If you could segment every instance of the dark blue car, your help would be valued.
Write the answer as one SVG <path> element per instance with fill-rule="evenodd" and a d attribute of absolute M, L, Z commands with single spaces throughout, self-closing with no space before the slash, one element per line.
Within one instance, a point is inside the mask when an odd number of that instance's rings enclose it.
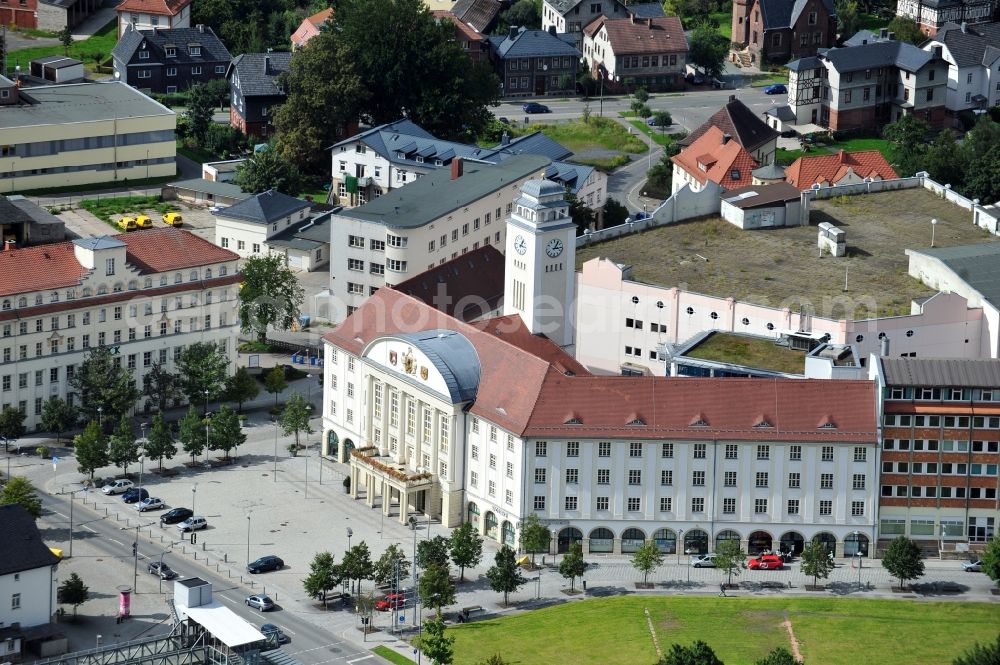
<path fill-rule="evenodd" d="M 530 114 L 541 113 L 550 113 L 550 108 L 542 104 L 535 102 L 530 102 L 523 105 L 522 108 L 523 112 Z"/>
<path fill-rule="evenodd" d="M 131 488 L 124 493 L 123 492 L 122 498 L 125 503 L 136 503 L 144 499 L 150 498 L 147 490 L 143 488 Z"/>
<path fill-rule="evenodd" d="M 777 84 L 772 84 L 764 88 L 764 93 L 769 95 L 780 94 L 787 94 L 787 88 L 784 84 L 776 83 Z"/>

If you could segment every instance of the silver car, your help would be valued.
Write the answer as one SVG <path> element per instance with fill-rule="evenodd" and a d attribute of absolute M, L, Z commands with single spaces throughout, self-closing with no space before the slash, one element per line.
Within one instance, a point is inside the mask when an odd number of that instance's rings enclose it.
<path fill-rule="evenodd" d="M 705 554 L 692 557 L 691 562 L 691 566 L 696 568 L 709 567 L 715 567 L 715 554 Z"/>
<path fill-rule="evenodd" d="M 981 559 L 977 559 L 963 562 L 963 569 L 967 572 L 982 572 L 982 563 Z"/>
<path fill-rule="evenodd" d="M 246 605 L 262 611 L 268 611 L 274 608 L 274 602 L 266 595 L 264 594 L 250 595 L 246 599 Z"/>

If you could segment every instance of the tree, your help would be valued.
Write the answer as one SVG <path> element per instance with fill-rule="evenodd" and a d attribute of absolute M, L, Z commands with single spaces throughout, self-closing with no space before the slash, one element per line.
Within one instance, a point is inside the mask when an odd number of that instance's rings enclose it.
<path fill-rule="evenodd" d="M 449 665 L 453 663 L 454 653 L 453 645 L 456 638 L 445 635 L 445 625 L 440 616 L 424 623 L 422 636 L 420 642 L 420 648 L 422 653 L 428 656 L 435 665 Z"/>
<path fill-rule="evenodd" d="M 745 565 L 747 555 L 741 548 L 739 542 L 734 540 L 728 540 L 722 542 L 717 548 L 715 562 L 716 567 L 728 575 L 728 584 L 732 584 L 732 577 L 735 573 L 738 575 Z"/>
<path fill-rule="evenodd" d="M 858 6 L 856 0 L 837 0 L 835 3 L 835 8 L 838 30 L 839 35 L 843 38 L 847 38 L 853 35 L 856 31 L 858 15 Z"/>
<path fill-rule="evenodd" d="M 531 0 L 518 0 L 502 13 L 494 29 L 494 34 L 501 35 L 507 34 L 511 27 L 524 27 L 528 29 L 541 29 L 542 19 L 539 9 L 541 7 Z"/>
<path fill-rule="evenodd" d="M 122 469 L 123 475 L 127 475 L 128 465 L 138 461 L 140 452 L 134 433 L 131 421 L 128 415 L 122 414 L 117 427 L 109 439 L 108 457 L 111 464 Z"/>
<path fill-rule="evenodd" d="M 706 22 L 701 22 L 694 30 L 689 43 L 690 60 L 693 64 L 702 69 L 709 78 L 714 78 L 720 76 L 724 70 L 726 58 L 730 47 L 729 40 Z"/>
<path fill-rule="evenodd" d="M 813 577 L 813 587 L 817 586 L 818 580 L 827 578 L 835 566 L 826 549 L 818 540 L 815 540 L 804 546 L 801 556 L 801 569 L 804 575 Z"/>
<path fill-rule="evenodd" d="M 57 598 L 59 603 L 73 605 L 75 619 L 78 606 L 87 601 L 89 596 L 89 589 L 83 582 L 83 580 L 74 572 L 58 587 Z"/>
<path fill-rule="evenodd" d="M 417 564 L 422 568 L 428 568 L 433 565 L 444 566 L 448 566 L 450 541 L 446 538 L 442 536 L 435 536 L 434 538 L 426 539 L 419 542 L 417 547 L 416 558 Z"/>
<path fill-rule="evenodd" d="M 920 26 L 912 19 L 900 16 L 896 16 L 888 25 L 888 31 L 895 34 L 897 40 L 908 42 L 915 45 L 918 45 L 927 40 L 927 36 L 920 30 Z"/>
<path fill-rule="evenodd" d="M 340 568 L 341 574 L 344 578 L 352 582 L 357 579 L 358 585 L 358 592 L 360 595 L 361 581 L 367 579 L 372 579 L 374 572 L 374 566 L 371 560 L 370 552 L 366 543 L 363 541 L 353 547 L 344 554 Z"/>
<path fill-rule="evenodd" d="M 666 128 L 672 124 L 672 116 L 668 111 L 662 110 L 658 110 L 653 113 L 654 122 L 654 126 L 661 128 Z"/>
<path fill-rule="evenodd" d="M 154 363 L 150 369 L 143 377 L 143 394 L 153 402 L 161 413 L 166 411 L 169 403 L 182 395 L 180 381 L 177 375 L 166 370 L 165 363 Z"/>
<path fill-rule="evenodd" d="M 318 552 L 310 564 L 310 573 L 303 581 L 303 588 L 310 598 L 321 597 L 325 608 L 327 607 L 327 592 L 342 583 L 339 568 L 335 565 L 333 555 L 329 552 Z"/>
<path fill-rule="evenodd" d="M 57 37 L 64 48 L 64 55 L 68 56 L 69 48 L 73 43 L 72 29 L 68 24 L 57 32 Z"/>
<path fill-rule="evenodd" d="M 243 281 L 239 293 L 239 313 L 242 332 L 255 334 L 259 342 L 266 343 L 268 326 L 278 330 L 288 330 L 298 318 L 304 297 L 304 292 L 295 275 L 285 264 L 283 257 L 276 255 L 252 256 L 244 260 L 241 270 Z"/>
<path fill-rule="evenodd" d="M 890 152 L 891 160 L 899 176 L 910 176 L 917 172 L 922 170 L 926 151 L 926 141 L 930 131 L 930 126 L 924 121 L 911 114 L 904 116 L 897 121 L 886 126 L 883 130 L 883 137 L 892 144 Z"/>
<path fill-rule="evenodd" d="M 234 374 L 226 379 L 224 394 L 224 399 L 237 403 L 239 412 L 242 412 L 242 407 L 244 403 L 253 399 L 260 393 L 260 387 L 257 381 L 249 372 L 245 367 L 240 367 Z"/>
<path fill-rule="evenodd" d="M 203 84 L 195 84 L 190 89 L 188 95 L 187 115 L 189 122 L 190 132 L 196 143 L 200 145 L 204 144 L 209 127 L 212 123 L 215 99 L 211 89 Z"/>
<path fill-rule="evenodd" d="M 309 423 L 312 409 L 312 405 L 307 403 L 304 397 L 300 393 L 294 392 L 287 401 L 282 416 L 282 428 L 285 435 L 294 434 L 296 447 L 299 445 L 299 439 L 300 431 L 308 435 L 314 433 Z"/>
<path fill-rule="evenodd" d="M 16 476 L 9 479 L 0 491 L 0 506 L 15 504 L 19 504 L 33 517 L 37 519 L 41 516 L 42 506 L 41 501 L 37 496 L 35 488 L 29 479 L 23 476 Z"/>
<path fill-rule="evenodd" d="M 397 583 L 397 574 L 399 582 L 408 578 L 408 572 L 409 564 L 401 547 L 396 544 L 391 544 L 374 564 L 374 581 L 378 586 L 390 585 L 394 591 L 398 590 Z"/>
<path fill-rule="evenodd" d="M 628 209 L 614 198 L 609 196 L 606 200 L 604 208 L 604 228 L 616 226 L 623 224 L 629 215 Z"/>
<path fill-rule="evenodd" d="M 505 608 L 508 604 L 509 593 L 515 592 L 528 581 L 522 574 L 516 562 L 516 556 L 514 550 L 507 545 L 503 545 L 495 557 L 495 564 L 487 570 L 486 576 L 493 591 L 503 594 Z"/>
<path fill-rule="evenodd" d="M 988 114 L 984 114 L 977 120 L 975 125 L 967 132 L 964 142 L 969 151 L 970 158 L 980 158 L 984 156 L 994 148 L 1000 147 L 1000 124 L 994 122 Z"/>
<path fill-rule="evenodd" d="M 256 153 L 238 167 L 233 182 L 246 192 L 256 194 L 268 191 L 274 190 L 293 197 L 298 195 L 302 187 L 302 178 L 298 168 L 275 150 L 269 149 Z"/>
<path fill-rule="evenodd" d="M 680 152 L 680 143 L 675 141 L 663 147 L 663 155 L 658 163 L 647 171 L 647 180 L 643 191 L 649 195 L 665 199 L 671 195 L 672 188 L 673 163 L 671 158 Z"/>
<path fill-rule="evenodd" d="M 56 433 L 57 437 L 57 442 L 61 440 L 61 434 L 75 425 L 78 417 L 78 410 L 65 400 L 57 396 L 53 396 L 42 404 L 41 425 L 44 430 Z M 4 415 L 0 412 L 0 422 Z"/>
<path fill-rule="evenodd" d="M 186 414 L 181 420 L 179 426 L 179 439 L 185 452 L 191 455 L 192 464 L 198 455 L 202 454 L 207 444 L 206 438 L 206 430 L 204 422 L 198 415 L 193 404 Z"/>
<path fill-rule="evenodd" d="M 987 544 L 981 556 L 982 568 L 983 572 L 993 581 L 1000 585 L 1000 537 L 994 536 Z"/>
<path fill-rule="evenodd" d="M 507 661 L 505 661 L 501 655 L 498 653 L 489 656 L 483 660 L 477 662 L 476 665 L 512 665 Z"/>
<path fill-rule="evenodd" d="M 663 563 L 664 557 L 655 541 L 647 540 L 634 552 L 632 560 L 632 565 L 643 574 L 643 582 L 648 584 L 648 575 Z"/>
<path fill-rule="evenodd" d="M 208 439 L 207 446 L 209 450 L 223 450 L 225 460 L 229 460 L 229 451 L 246 442 L 247 435 L 243 432 L 238 414 L 227 406 L 222 405 L 218 413 L 208 421 Z"/>
<path fill-rule="evenodd" d="M 101 345 L 90 349 L 74 374 L 69 380 L 69 384 L 80 399 L 80 410 L 86 420 L 95 420 L 105 432 L 117 422 L 121 415 L 130 411 L 138 398 L 138 392 L 133 375 L 124 367 L 124 363 L 116 363 L 115 355 L 109 347 Z"/>
<path fill-rule="evenodd" d="M 660 660 L 658 665 L 724 665 L 722 661 L 715 655 L 713 650 L 705 643 L 699 640 L 695 642 L 689 647 L 684 647 L 678 644 L 672 644 L 669 650 Z"/>
<path fill-rule="evenodd" d="M 191 404 L 203 403 L 207 414 L 207 402 L 219 399 L 224 388 L 230 361 L 215 342 L 197 342 L 184 348 L 177 366 L 181 379 L 181 389 Z"/>
<path fill-rule="evenodd" d="M 966 164 L 968 159 L 957 140 L 953 131 L 946 128 L 938 134 L 927 149 L 923 169 L 929 173 L 932 179 L 942 183 L 950 183 L 959 188 L 965 181 Z"/>
<path fill-rule="evenodd" d="M 993 148 L 983 156 L 975 158 L 970 165 L 968 170 L 969 174 L 965 188 L 965 192 L 967 196 L 978 198 L 983 205 L 994 203 L 1000 200 L 1000 146 Z"/>
<path fill-rule="evenodd" d="M 15 440 L 21 437 L 25 432 L 24 422 L 25 418 L 25 413 L 18 408 L 6 406 L 0 412 L 0 435 L 6 439 L 11 440 Z"/>
<path fill-rule="evenodd" d="M 460 568 L 460 581 L 464 582 L 464 571 L 466 567 L 475 567 L 482 561 L 483 540 L 471 522 L 466 522 L 452 532 L 449 543 L 451 562 Z"/>
<path fill-rule="evenodd" d="M 456 590 L 454 582 L 450 579 L 450 572 L 447 565 L 434 563 L 424 569 L 419 578 L 418 591 L 421 601 L 425 606 L 435 608 L 438 616 L 441 616 L 441 608 L 446 605 L 450 605 L 456 602 Z"/>
<path fill-rule="evenodd" d="M 638 102 L 641 104 L 645 104 L 650 100 L 650 95 L 648 91 L 643 87 L 639 87 L 633 92 L 632 96 L 636 102 Z"/>
<path fill-rule="evenodd" d="M 570 546 L 569 550 L 564 556 L 559 566 L 560 575 L 571 580 L 571 592 L 575 590 L 575 579 L 583 575 L 588 565 L 583 558 L 582 547 L 579 543 L 575 543 Z"/>
<path fill-rule="evenodd" d="M 981 645 L 977 642 L 973 647 L 962 656 L 954 659 L 953 665 L 997 665 L 1000 661 L 1000 636 L 999 634 L 994 644 Z"/>
<path fill-rule="evenodd" d="M 756 662 L 756 665 L 802 665 L 801 661 L 797 661 L 791 652 L 782 647 L 776 647 L 766 656 Z"/>
<path fill-rule="evenodd" d="M 595 219 L 595 215 L 594 211 L 576 197 L 577 196 L 567 189 L 565 196 L 565 200 L 569 203 L 569 212 L 570 216 L 577 228 L 577 236 L 590 229 Z"/>
<path fill-rule="evenodd" d="M 547 552 L 550 544 L 550 533 L 547 527 L 541 523 L 540 519 L 536 513 L 530 513 L 522 523 L 520 538 L 520 547 L 531 554 L 531 564 L 533 569 L 535 566 L 535 555 L 539 552 Z"/>
<path fill-rule="evenodd" d="M 891 542 L 886 550 L 882 560 L 883 568 L 899 580 L 901 589 L 906 581 L 916 579 L 922 576 L 924 572 L 924 565 L 920 548 L 915 542 L 903 536 L 899 536 Z"/>
<path fill-rule="evenodd" d="M 90 480 L 93 481 L 95 471 L 107 465 L 108 463 L 106 442 L 96 420 L 91 420 L 87 425 L 82 433 L 74 437 L 74 448 L 79 471 L 90 474 Z"/>
<path fill-rule="evenodd" d="M 170 425 L 166 421 L 162 412 L 156 414 L 153 419 L 151 431 L 145 443 L 145 452 L 149 457 L 157 459 L 159 463 L 159 468 L 162 469 L 164 457 L 171 459 L 177 451 L 177 449 L 174 443 Z"/>
<path fill-rule="evenodd" d="M 274 394 L 275 398 L 275 406 L 278 406 L 278 397 L 281 392 L 285 390 L 288 386 L 285 376 L 284 367 L 277 365 L 267 372 L 264 377 L 264 387 L 267 392 Z"/>

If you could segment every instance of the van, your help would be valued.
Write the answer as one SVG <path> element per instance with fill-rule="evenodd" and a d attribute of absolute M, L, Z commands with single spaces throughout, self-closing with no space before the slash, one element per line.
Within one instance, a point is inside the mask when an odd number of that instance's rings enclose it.
<path fill-rule="evenodd" d="M 181 533 L 207 528 L 207 522 L 204 517 L 192 516 L 187 519 L 183 522 L 177 525 L 177 527 Z"/>
<path fill-rule="evenodd" d="M 161 217 L 164 223 L 170 226 L 182 226 L 182 217 L 181 213 L 177 212 L 168 212 Z"/>
<path fill-rule="evenodd" d="M 137 228 L 141 229 L 152 228 L 153 224 L 151 218 L 145 215 L 141 215 L 136 218 L 136 224 Z"/>
<path fill-rule="evenodd" d="M 120 230 L 128 232 L 129 231 L 134 231 L 137 227 L 135 218 L 126 216 L 121 218 L 118 222 L 118 226 Z"/>

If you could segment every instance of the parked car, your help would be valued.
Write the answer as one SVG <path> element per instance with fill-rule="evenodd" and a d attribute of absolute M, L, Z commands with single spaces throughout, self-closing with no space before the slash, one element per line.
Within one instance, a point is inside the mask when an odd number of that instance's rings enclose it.
<path fill-rule="evenodd" d="M 761 555 L 755 558 L 750 559 L 747 565 L 749 569 L 754 570 L 759 569 L 763 570 L 774 569 L 782 569 L 784 564 L 780 556 L 769 554 L 767 555 Z"/>
<path fill-rule="evenodd" d="M 166 504 L 159 498 L 148 496 L 139 501 L 136 507 L 139 512 L 144 512 L 150 510 L 155 510 L 164 508 Z"/>
<path fill-rule="evenodd" d="M 269 644 L 273 641 L 275 646 L 290 643 L 290 638 L 280 630 L 279 626 L 269 623 L 261 624 L 260 630 L 268 639 Z"/>
<path fill-rule="evenodd" d="M 405 595 L 401 593 L 392 593 L 394 594 L 389 594 L 376 602 L 376 609 L 379 611 L 389 611 L 393 609 L 398 609 L 404 607 L 406 602 Z"/>
<path fill-rule="evenodd" d="M 764 89 L 764 93 L 768 95 L 783 94 L 787 94 L 787 88 L 784 84 L 777 83 L 766 86 Z"/>
<path fill-rule="evenodd" d="M 982 563 L 981 559 L 972 560 L 963 562 L 962 566 L 964 571 L 969 572 L 982 572 Z"/>
<path fill-rule="evenodd" d="M 268 611 L 274 608 L 274 603 L 266 594 L 257 594 L 246 597 L 246 605 L 262 611 Z"/>
<path fill-rule="evenodd" d="M 256 560 L 247 565 L 248 572 L 256 574 L 281 569 L 284 565 L 283 560 L 274 555 L 267 555 Z"/>
<path fill-rule="evenodd" d="M 797 132 L 793 129 L 786 129 L 779 134 L 783 138 L 793 138 L 797 136 Z"/>
<path fill-rule="evenodd" d="M 177 212 L 168 212 L 162 216 L 162 221 L 166 224 L 170 226 L 182 226 L 182 217 L 181 213 Z"/>
<path fill-rule="evenodd" d="M 498 122 L 505 125 L 511 125 L 510 120 L 506 117 L 498 117 Z"/>
<path fill-rule="evenodd" d="M 688 73 L 685 78 L 687 82 L 696 85 L 701 85 L 705 83 L 705 76 L 700 73 Z"/>
<path fill-rule="evenodd" d="M 115 480 L 111 480 L 102 487 L 102 492 L 106 495 L 114 495 L 123 493 L 132 488 L 134 484 L 131 480 L 125 479 L 117 479 Z"/>
<path fill-rule="evenodd" d="M 150 574 L 159 576 L 162 580 L 171 580 L 177 577 L 179 575 L 166 564 L 158 561 L 150 562 L 147 569 Z"/>
<path fill-rule="evenodd" d="M 193 511 L 187 508 L 179 507 L 178 508 L 174 508 L 161 515 L 160 520 L 160 524 L 163 525 L 176 524 L 184 521 L 193 516 Z"/>
<path fill-rule="evenodd" d="M 646 122 L 647 126 L 652 127 L 657 127 L 661 126 L 657 124 L 657 118 L 655 115 L 646 119 Z"/>
<path fill-rule="evenodd" d="M 136 218 L 136 227 L 140 229 L 152 228 L 153 224 L 151 218 L 145 215 L 141 215 Z"/>
<path fill-rule="evenodd" d="M 705 554 L 692 557 L 691 561 L 691 565 L 696 568 L 709 567 L 715 567 L 715 554 Z"/>
<path fill-rule="evenodd" d="M 203 529 L 207 527 L 207 522 L 204 517 L 196 516 L 192 516 L 177 525 L 178 530 L 182 533 Z"/>
<path fill-rule="evenodd" d="M 217 214 L 229 206 L 222 205 L 213 205 L 208 208 L 209 212 L 213 214 Z"/>
<path fill-rule="evenodd" d="M 137 503 L 150 497 L 149 494 L 145 488 L 132 487 L 122 494 L 122 498 L 125 503 Z"/>
<path fill-rule="evenodd" d="M 535 102 L 530 102 L 523 105 L 522 108 L 523 112 L 530 114 L 543 113 L 549 113 L 551 112 L 548 106 Z"/>
<path fill-rule="evenodd" d="M 121 218 L 118 222 L 119 230 L 126 231 L 134 231 L 137 227 L 135 218 L 126 216 Z"/>

